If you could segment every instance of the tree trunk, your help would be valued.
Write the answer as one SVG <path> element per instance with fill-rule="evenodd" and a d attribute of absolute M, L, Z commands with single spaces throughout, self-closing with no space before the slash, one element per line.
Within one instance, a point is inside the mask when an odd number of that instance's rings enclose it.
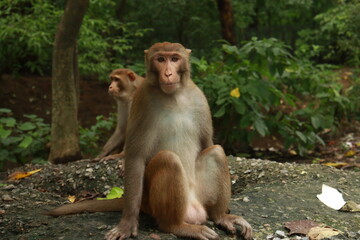
<path fill-rule="evenodd" d="M 217 3 L 219 14 L 221 25 L 221 31 L 223 39 L 229 42 L 230 44 L 235 45 L 236 43 L 236 39 L 235 28 L 233 12 L 232 5 L 232 1 L 230 0 L 217 0 Z"/>
<path fill-rule="evenodd" d="M 82 158 L 79 143 L 79 130 L 77 114 L 78 113 L 79 91 L 79 78 L 77 60 L 77 39 L 84 15 L 89 4 L 89 0 L 78 0 L 74 1 L 68 0 L 66 4 L 65 10 L 57 29 L 53 54 L 52 67 L 52 113 L 51 136 L 51 146 L 49 158 L 48 160 L 53 163 L 63 163 L 80 159 Z"/>

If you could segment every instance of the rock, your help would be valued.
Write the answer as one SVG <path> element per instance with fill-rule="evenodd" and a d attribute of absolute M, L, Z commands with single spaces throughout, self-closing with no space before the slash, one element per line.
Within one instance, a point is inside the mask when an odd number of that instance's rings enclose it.
<path fill-rule="evenodd" d="M 11 196 L 7 194 L 5 194 L 2 196 L 2 200 L 5 201 L 13 201 L 13 197 L 12 199 Z"/>
<path fill-rule="evenodd" d="M 278 237 L 285 238 L 286 236 L 285 232 L 283 231 L 277 230 L 275 233 L 276 236 Z"/>

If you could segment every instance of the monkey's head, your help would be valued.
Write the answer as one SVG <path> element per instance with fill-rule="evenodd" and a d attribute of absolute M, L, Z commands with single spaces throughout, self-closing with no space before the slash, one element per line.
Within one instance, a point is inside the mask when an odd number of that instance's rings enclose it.
<path fill-rule="evenodd" d="M 153 45 L 147 50 L 145 50 L 145 60 L 147 71 L 147 81 L 152 85 L 160 88 L 164 93 L 168 94 L 172 94 L 186 85 L 190 77 L 190 56 L 191 50 L 184 48 L 180 43 L 174 43 L 165 42 L 161 43 L 157 43 Z"/>
<path fill-rule="evenodd" d="M 130 100 L 132 96 L 134 91 L 136 90 L 136 86 L 132 83 L 136 80 L 136 76 L 135 73 L 128 69 L 115 69 L 117 70 L 113 70 L 109 76 L 111 83 L 110 83 L 108 91 L 111 96 L 117 100 L 125 101 Z"/>

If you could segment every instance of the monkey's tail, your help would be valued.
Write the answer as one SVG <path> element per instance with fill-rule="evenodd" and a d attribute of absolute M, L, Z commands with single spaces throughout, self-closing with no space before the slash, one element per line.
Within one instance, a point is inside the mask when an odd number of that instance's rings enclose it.
<path fill-rule="evenodd" d="M 46 215 L 53 216 L 59 216 L 79 213 L 86 212 L 102 212 L 121 211 L 123 208 L 124 202 L 123 198 L 116 198 L 118 199 L 102 200 L 91 200 L 83 201 L 72 204 L 68 204 L 54 209 L 48 212 L 43 213 Z"/>

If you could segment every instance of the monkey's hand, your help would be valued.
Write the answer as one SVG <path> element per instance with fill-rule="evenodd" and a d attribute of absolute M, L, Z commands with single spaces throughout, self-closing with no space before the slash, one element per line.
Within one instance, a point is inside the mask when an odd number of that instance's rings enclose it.
<path fill-rule="evenodd" d="M 106 240 L 123 240 L 130 237 L 136 237 L 138 233 L 138 223 L 136 219 L 135 220 L 129 219 L 125 219 L 123 218 L 119 224 L 108 232 L 105 237 Z"/>
<path fill-rule="evenodd" d="M 232 233 L 235 234 L 237 230 L 236 229 L 234 225 L 234 224 L 237 225 L 241 226 L 242 230 L 241 233 L 244 238 L 244 239 L 249 240 L 253 239 L 252 227 L 251 226 L 245 219 L 239 216 L 228 214 L 227 214 L 215 221 L 215 223 L 223 227 Z"/>

